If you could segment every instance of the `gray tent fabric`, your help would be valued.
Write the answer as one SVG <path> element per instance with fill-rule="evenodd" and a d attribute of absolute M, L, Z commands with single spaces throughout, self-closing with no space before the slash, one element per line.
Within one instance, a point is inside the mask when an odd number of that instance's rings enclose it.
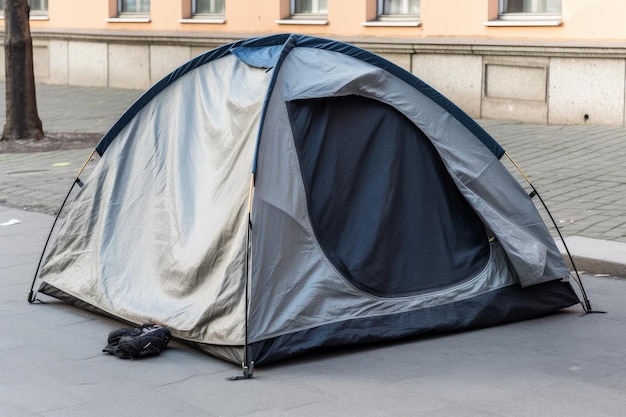
<path fill-rule="evenodd" d="M 63 228 L 42 272 L 49 284 L 63 283 L 63 291 L 109 313 L 137 323 L 148 321 L 166 323 L 177 330 L 177 337 L 193 340 L 199 336 L 228 345 L 242 345 L 244 340 L 244 324 L 240 319 L 244 311 L 243 282 L 240 278 L 245 268 L 247 202 L 250 167 L 268 74 L 263 70 L 247 66 L 232 55 L 184 76 L 161 93 L 162 100 L 152 100 L 128 125 L 111 145 L 93 173 L 94 182 L 87 181 L 74 202 Z M 68 280 L 68 262 L 81 279 Z"/>
<path fill-rule="evenodd" d="M 453 331 L 537 317 L 580 302 L 567 279 L 570 273 L 532 200 L 501 163 L 502 148 L 467 115 L 419 79 L 379 57 L 346 44 L 318 38 L 285 34 L 239 41 L 198 56 L 156 84 L 129 109 L 95 149 L 102 156 L 92 174 L 73 189 L 39 274 L 39 291 L 132 323 L 157 322 L 169 327 L 174 337 L 191 343 L 213 355 L 236 363 L 269 362 L 319 347 L 407 337 L 435 331 Z"/>

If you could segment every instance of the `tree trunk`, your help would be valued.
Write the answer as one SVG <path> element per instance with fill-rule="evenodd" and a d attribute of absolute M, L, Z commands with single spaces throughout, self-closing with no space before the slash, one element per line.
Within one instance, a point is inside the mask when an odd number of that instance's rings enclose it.
<path fill-rule="evenodd" d="M 33 63 L 32 42 L 29 23 L 29 16 L 30 8 L 27 0 L 6 0 L 5 9 L 5 44 L 6 96 L 6 117 L 2 140 L 26 139 L 40 139 L 44 136 L 41 122 L 37 110 Z"/>

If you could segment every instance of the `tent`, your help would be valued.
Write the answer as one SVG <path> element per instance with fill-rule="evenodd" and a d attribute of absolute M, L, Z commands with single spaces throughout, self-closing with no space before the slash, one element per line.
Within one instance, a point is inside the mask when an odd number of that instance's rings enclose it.
<path fill-rule="evenodd" d="M 175 337 L 220 358 L 244 365 L 244 374 L 250 377 L 252 367 L 319 347 L 361 343 L 488 326 L 541 316 L 580 302 L 568 279 L 570 273 L 531 197 L 500 162 L 505 150 L 466 114 L 427 84 L 381 57 L 340 42 L 299 35 L 283 34 L 237 41 L 196 57 L 154 85 L 134 103 L 97 145 L 90 159 L 100 159 L 86 179 L 81 171 L 67 196 L 39 269 L 37 291 L 136 324 L 152 320 L 166 325 Z"/>

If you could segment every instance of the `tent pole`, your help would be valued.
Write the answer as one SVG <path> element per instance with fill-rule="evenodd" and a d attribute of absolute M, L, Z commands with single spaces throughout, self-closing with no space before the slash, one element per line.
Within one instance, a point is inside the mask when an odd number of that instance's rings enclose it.
<path fill-rule="evenodd" d="M 250 246 L 252 223 L 251 215 L 252 209 L 252 203 L 254 190 L 255 176 L 254 171 L 251 175 L 250 186 L 249 184 L 248 213 L 247 236 L 246 240 L 245 283 L 245 329 L 244 352 L 244 360 L 242 364 L 242 368 L 244 377 L 246 379 L 252 378 L 254 369 L 254 361 L 250 361 L 250 356 L 248 340 L 249 314 L 249 303 L 250 299 L 249 294 L 250 287 L 249 289 Z"/>
<path fill-rule="evenodd" d="M 250 361 L 250 355 L 248 342 L 249 306 L 249 274 L 250 258 L 249 254 L 250 248 L 250 238 L 252 225 L 251 216 L 251 210 L 252 206 L 251 202 L 253 193 L 254 179 L 254 174 L 253 172 L 251 182 L 249 195 L 250 201 L 248 207 L 248 220 L 246 238 L 245 265 L 245 284 L 244 289 L 245 293 L 244 344 L 244 355 L 241 363 L 243 375 L 236 376 L 227 378 L 227 379 L 232 380 L 248 379 L 252 378 L 254 369 L 254 361 Z"/>
<path fill-rule="evenodd" d="M 562 234 L 556 222 L 546 204 L 535 187 L 527 176 L 520 167 L 506 151 L 505 154 L 511 162 L 525 179 L 533 191 L 530 195 L 531 199 L 535 195 L 537 196 L 548 215 L 557 232 L 560 239 L 563 244 L 569 260 L 573 268 L 575 275 L 575 280 L 581 291 L 583 302 L 581 303 L 586 313 L 592 312 L 592 308 L 581 280 L 580 276 L 568 247 Z"/>
<path fill-rule="evenodd" d="M 33 289 L 43 261 L 44 255 L 54 230 L 57 222 L 64 207 L 74 187 L 74 185 L 78 183 L 82 185 L 79 179 L 82 173 L 95 154 L 96 150 L 94 147 L 94 149 L 82 166 L 78 172 L 60 207 L 58 211 L 47 238 L 45 243 L 39 260 L 37 266 L 31 285 L 28 296 L 28 302 L 32 303 L 36 300 Z"/>

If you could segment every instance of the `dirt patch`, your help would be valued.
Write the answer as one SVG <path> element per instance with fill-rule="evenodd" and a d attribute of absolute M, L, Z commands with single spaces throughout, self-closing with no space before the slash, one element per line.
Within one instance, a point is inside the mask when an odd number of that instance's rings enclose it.
<path fill-rule="evenodd" d="M 98 133 L 76 133 L 49 133 L 43 138 L 39 140 L 34 139 L 14 140 L 4 141 L 0 140 L 0 153 L 26 153 L 45 152 L 63 150 L 69 150 L 90 148 L 94 148 L 98 143 L 103 135 Z"/>

